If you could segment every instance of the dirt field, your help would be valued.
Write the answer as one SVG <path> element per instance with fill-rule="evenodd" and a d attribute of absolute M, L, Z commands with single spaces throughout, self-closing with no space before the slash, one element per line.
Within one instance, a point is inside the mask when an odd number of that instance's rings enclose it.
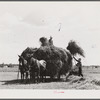
<path fill-rule="evenodd" d="M 18 71 L 17 73 L 18 68 L 0 68 L 0 89 L 91 89 L 89 90 L 94 89 L 100 89 L 100 68 L 94 68 L 90 67 L 92 68 L 83 68 L 83 70 L 84 78 L 83 78 L 76 76 L 72 76 L 74 75 L 70 76 L 65 82 L 65 77 L 62 78 L 61 81 L 57 82 L 59 81 L 54 80 L 54 82 L 50 82 L 48 78 L 47 81 L 46 83 L 42 83 L 36 84 L 32 83 L 28 82 L 30 83 L 21 82 L 19 78 L 18 80 L 17 77 Z"/>

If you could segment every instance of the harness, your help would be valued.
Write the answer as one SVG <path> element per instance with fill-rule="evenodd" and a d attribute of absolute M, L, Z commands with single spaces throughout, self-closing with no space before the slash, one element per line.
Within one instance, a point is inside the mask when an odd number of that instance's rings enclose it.
<path fill-rule="evenodd" d="M 42 60 L 40 60 L 40 61 L 34 58 L 32 58 L 31 61 L 31 67 L 35 66 L 34 67 L 33 69 L 37 70 L 38 68 L 39 70 L 41 65 L 45 70 L 46 68 L 46 61 Z"/>

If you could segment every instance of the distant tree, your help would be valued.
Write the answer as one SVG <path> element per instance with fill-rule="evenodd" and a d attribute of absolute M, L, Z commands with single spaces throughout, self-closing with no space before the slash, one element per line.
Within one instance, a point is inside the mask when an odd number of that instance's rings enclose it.
<path fill-rule="evenodd" d="M 1 67 L 3 68 L 4 67 L 4 63 L 3 62 L 0 66 Z"/>
<path fill-rule="evenodd" d="M 10 63 L 9 65 L 8 63 L 8 67 L 14 67 L 13 64 Z"/>

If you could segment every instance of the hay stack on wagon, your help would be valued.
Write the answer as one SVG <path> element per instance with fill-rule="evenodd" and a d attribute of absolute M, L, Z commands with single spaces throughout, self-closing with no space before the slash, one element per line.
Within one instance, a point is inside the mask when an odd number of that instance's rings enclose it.
<path fill-rule="evenodd" d="M 47 74 L 51 76 L 52 77 L 58 74 L 59 69 L 61 74 L 66 74 L 69 70 L 71 68 L 72 58 L 70 53 L 65 50 L 65 49 L 54 46 L 53 43 L 52 37 L 51 36 L 49 40 L 46 38 L 44 37 L 40 38 L 40 39 L 41 44 L 40 48 L 33 49 L 31 48 L 26 49 L 22 54 L 25 58 L 26 56 L 26 59 L 28 59 L 28 55 L 33 54 L 34 57 L 39 60 L 45 60 L 47 63 Z M 61 67 L 61 63 L 62 61 L 62 65 Z"/>
<path fill-rule="evenodd" d="M 51 75 L 55 76 L 59 70 L 61 70 L 60 73 L 63 74 L 67 73 L 69 70 L 71 66 L 71 62 L 72 64 L 71 60 L 72 60 L 71 54 L 68 53 L 65 49 L 54 46 L 53 41 L 51 36 L 49 40 L 47 38 L 43 37 L 41 38 L 40 39 L 41 44 L 40 48 L 38 48 L 36 52 L 34 54 L 35 57 L 40 60 L 42 59 L 46 60 L 47 64 L 47 71 L 49 75 Z M 62 62 L 62 66 L 60 66 L 60 60 Z"/>

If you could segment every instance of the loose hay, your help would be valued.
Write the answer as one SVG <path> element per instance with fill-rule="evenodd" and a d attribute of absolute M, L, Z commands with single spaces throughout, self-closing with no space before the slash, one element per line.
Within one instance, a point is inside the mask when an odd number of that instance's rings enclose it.
<path fill-rule="evenodd" d="M 84 52 L 84 50 L 78 45 L 77 44 L 75 41 L 71 40 L 68 44 L 67 48 L 70 52 L 73 56 L 74 55 L 78 54 L 84 57 L 85 57 Z"/>

